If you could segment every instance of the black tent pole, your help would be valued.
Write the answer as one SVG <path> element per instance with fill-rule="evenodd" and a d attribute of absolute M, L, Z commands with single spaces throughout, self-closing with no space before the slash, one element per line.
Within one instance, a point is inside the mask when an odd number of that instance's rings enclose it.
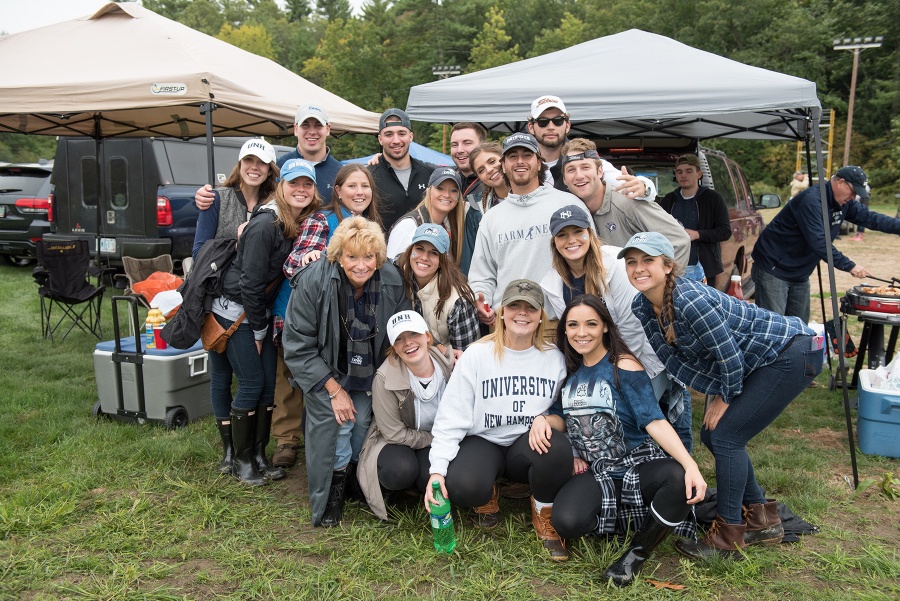
<path fill-rule="evenodd" d="M 847 378 L 842 375 L 846 373 L 845 356 L 845 336 L 837 329 L 839 308 L 835 277 L 830 226 L 830 212 L 827 199 L 825 185 L 826 185 L 825 174 L 820 170 L 823 163 L 823 153 L 819 125 L 819 119 L 813 119 L 813 127 L 816 150 L 816 158 L 819 176 L 818 188 L 819 189 L 829 277 L 833 316 L 835 322 L 838 345 L 838 369 L 841 376 L 844 409 L 853 477 L 854 489 L 859 486 L 859 479 L 856 459 L 855 440 L 852 424 Z"/>
<path fill-rule="evenodd" d="M 819 289 L 819 295 L 824 329 L 827 321 L 827 316 L 824 298 L 824 292 L 821 268 L 821 261 L 816 266 Z M 808 178 L 810 178 L 810 186 L 813 172 L 811 154 L 811 150 L 809 137 L 807 136 L 805 143 L 807 170 Z M 830 343 L 826 330 L 825 336 L 826 354 L 829 372 L 831 372 L 832 381 L 834 381 L 834 372 L 831 357 L 831 352 L 828 351 L 828 346 Z"/>
<path fill-rule="evenodd" d="M 216 188 L 218 184 L 215 177 L 213 134 L 212 117 L 212 112 L 218 107 L 212 102 L 208 102 L 200 105 L 200 113 L 205 115 L 206 129 L 206 139 L 208 163 L 208 179 L 211 187 Z"/>
<path fill-rule="evenodd" d="M 95 238 L 96 258 L 97 268 L 101 269 L 101 246 L 100 242 L 102 218 L 103 209 L 101 200 L 104 194 L 102 173 L 103 171 L 103 163 L 101 153 L 102 149 L 101 142 L 101 134 L 100 113 L 94 113 L 94 132 L 93 136 L 95 143 L 95 153 L 97 185 L 97 190 L 98 194 L 95 214 L 96 218 Z"/>

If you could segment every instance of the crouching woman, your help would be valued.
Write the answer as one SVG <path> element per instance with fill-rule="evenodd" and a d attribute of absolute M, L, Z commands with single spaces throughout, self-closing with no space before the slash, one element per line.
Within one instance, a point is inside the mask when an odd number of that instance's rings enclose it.
<path fill-rule="evenodd" d="M 429 477 L 428 455 L 432 439 L 431 428 L 453 367 L 452 354 L 442 354 L 435 345 L 424 318 L 414 311 L 403 311 L 391 317 L 388 324 L 387 333 L 391 346 L 386 360 L 376 372 L 372 388 L 373 419 L 361 452 L 358 470 L 360 486 L 373 513 L 382 520 L 388 519 L 383 491 L 405 490 L 414 486 L 424 493 Z"/>

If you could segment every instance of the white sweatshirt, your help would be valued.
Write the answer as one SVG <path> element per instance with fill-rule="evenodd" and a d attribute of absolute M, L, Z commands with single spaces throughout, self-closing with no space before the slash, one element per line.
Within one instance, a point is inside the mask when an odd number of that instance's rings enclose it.
<path fill-rule="evenodd" d="M 562 353 L 553 347 L 543 352 L 534 347 L 523 351 L 504 349 L 502 361 L 498 362 L 494 352 L 494 343 L 490 342 L 475 342 L 469 346 L 456 365 L 441 400 L 432 430 L 433 439 L 430 454 L 430 473 L 446 475 L 448 465 L 457 455 L 460 442 L 467 436 L 478 436 L 501 446 L 509 446 L 521 435 L 530 429 L 533 418 L 549 409 L 565 376 L 565 365 Z"/>
<path fill-rule="evenodd" d="M 551 217 L 556 211 L 568 205 L 584 206 L 583 202 L 572 194 L 557 190 L 545 184 L 529 195 L 509 194 L 503 202 L 485 213 L 479 227 L 469 274 L 469 284 L 475 294 L 484 293 L 486 299 L 495 310 L 499 308 L 504 290 L 511 280 L 526 278 L 539 284 L 551 266 L 551 234 L 549 225 Z"/>

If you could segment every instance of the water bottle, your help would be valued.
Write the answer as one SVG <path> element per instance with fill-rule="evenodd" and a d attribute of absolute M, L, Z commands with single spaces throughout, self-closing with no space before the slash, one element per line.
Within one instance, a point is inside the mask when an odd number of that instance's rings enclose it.
<path fill-rule="evenodd" d="M 744 300 L 744 296 L 741 283 L 742 277 L 739 275 L 731 275 L 731 281 L 730 286 L 728 291 L 728 295 L 741 300 Z"/>
<path fill-rule="evenodd" d="M 456 545 L 456 540 L 453 522 L 450 502 L 441 494 L 440 482 L 432 482 L 432 494 L 437 503 L 431 505 L 430 516 L 435 549 L 438 551 L 451 554 Z"/>

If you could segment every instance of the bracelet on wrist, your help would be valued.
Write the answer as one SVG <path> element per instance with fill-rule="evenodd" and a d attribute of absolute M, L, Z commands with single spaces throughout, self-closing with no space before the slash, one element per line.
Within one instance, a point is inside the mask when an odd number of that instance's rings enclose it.
<path fill-rule="evenodd" d="M 329 393 L 328 396 L 329 400 L 333 400 L 338 394 L 341 390 L 340 386 L 333 394 Z"/>

